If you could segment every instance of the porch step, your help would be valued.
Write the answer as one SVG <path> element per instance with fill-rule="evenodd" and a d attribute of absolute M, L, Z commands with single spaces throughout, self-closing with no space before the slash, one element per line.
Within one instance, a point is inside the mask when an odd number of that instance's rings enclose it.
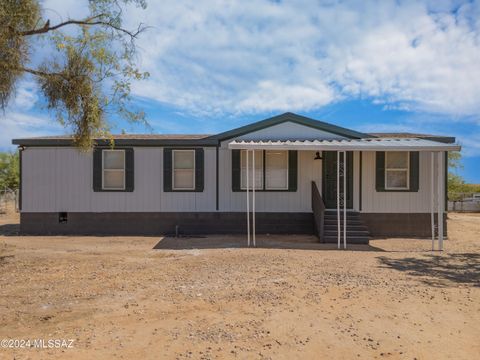
<path fill-rule="evenodd" d="M 365 225 L 360 219 L 356 220 L 347 219 L 347 226 L 365 226 Z M 334 219 L 325 219 L 324 222 L 324 226 L 326 227 L 330 226 L 335 227 L 339 226 L 336 218 Z M 341 224 L 343 227 L 343 220 L 342 218 Z"/>
<path fill-rule="evenodd" d="M 360 222 L 353 224 L 347 222 L 347 228 L 351 230 L 368 231 L 368 228 L 364 223 Z M 338 225 L 336 221 L 335 222 L 327 223 L 325 221 L 324 230 L 325 231 L 332 230 L 336 230 L 338 229 Z M 341 224 L 341 228 L 343 229 L 343 221 Z"/>
<path fill-rule="evenodd" d="M 346 222 L 347 244 L 368 244 L 370 236 L 369 229 L 361 219 L 359 212 L 349 211 L 346 214 Z M 325 211 L 324 224 L 324 233 L 323 242 L 328 243 L 337 243 L 338 239 L 338 215 L 336 211 Z M 340 214 L 341 224 L 341 236 L 343 234 L 343 228 L 344 215 L 342 211 Z M 343 236 L 341 240 L 343 243 Z"/>
<path fill-rule="evenodd" d="M 349 243 L 350 244 L 369 244 L 369 237 L 363 236 L 348 236 L 347 234 L 347 247 Z M 328 243 L 336 243 L 339 241 L 338 240 L 337 236 L 325 236 L 323 242 Z M 343 239 L 342 237 L 341 242 L 343 245 Z"/>
<path fill-rule="evenodd" d="M 362 236 L 369 237 L 370 235 L 369 231 L 367 230 L 360 230 L 362 231 L 349 229 L 348 228 L 347 226 L 347 238 L 350 236 Z M 325 236 L 334 236 L 336 237 L 338 233 L 337 230 L 328 230 L 324 231 L 324 233 Z M 340 233 L 343 237 L 343 228 Z"/>

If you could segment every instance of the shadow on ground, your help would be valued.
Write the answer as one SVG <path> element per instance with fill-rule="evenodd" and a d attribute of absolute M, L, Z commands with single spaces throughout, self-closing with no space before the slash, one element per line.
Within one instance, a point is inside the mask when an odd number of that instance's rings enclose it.
<path fill-rule="evenodd" d="M 3 224 L 5 225 L 0 225 L 0 236 L 15 236 L 19 235 L 20 228 L 19 224 Z"/>
<path fill-rule="evenodd" d="M 399 271 L 406 272 L 408 275 L 422 277 L 421 281 L 431 286 L 446 287 L 458 284 L 473 285 L 471 286 L 480 287 L 480 254 L 476 253 L 458 253 L 456 254 L 448 254 L 440 256 L 436 255 L 428 255 L 416 258 L 412 257 L 408 257 L 399 259 L 394 259 L 383 256 L 378 257 L 382 267 L 394 269 Z"/>
<path fill-rule="evenodd" d="M 164 237 L 155 245 L 153 249 L 162 250 L 180 250 L 205 249 L 247 248 L 247 240 L 242 236 L 206 236 L 202 237 Z M 295 236 L 284 236 L 280 237 L 274 236 L 265 236 L 256 239 L 256 248 L 287 249 L 310 250 L 337 250 L 337 244 L 330 244 L 320 243 L 312 236 L 311 238 L 303 236 L 299 239 L 295 239 Z M 348 250 L 363 251 L 383 251 L 382 249 L 367 245 L 353 245 L 348 245 Z M 289 241 L 283 238 L 291 238 Z"/>

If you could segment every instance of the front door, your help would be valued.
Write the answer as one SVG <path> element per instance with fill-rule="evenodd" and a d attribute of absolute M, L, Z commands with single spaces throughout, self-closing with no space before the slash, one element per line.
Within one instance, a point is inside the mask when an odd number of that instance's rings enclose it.
<path fill-rule="evenodd" d="M 323 151 L 322 170 L 322 194 L 326 208 L 332 209 L 337 207 L 337 151 Z M 353 208 L 353 152 L 347 152 L 347 208 Z M 343 186 L 343 176 L 340 179 L 340 185 Z"/>

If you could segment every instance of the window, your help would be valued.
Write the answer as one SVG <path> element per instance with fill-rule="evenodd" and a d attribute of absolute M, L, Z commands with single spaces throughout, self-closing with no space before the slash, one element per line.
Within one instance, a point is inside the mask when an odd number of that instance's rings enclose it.
<path fill-rule="evenodd" d="M 102 150 L 102 188 L 105 190 L 125 190 L 125 150 Z"/>
<path fill-rule="evenodd" d="M 270 150 L 265 151 L 261 150 L 257 150 L 255 153 L 255 190 L 289 190 L 288 177 L 289 168 L 288 163 L 288 151 Z M 242 150 L 240 154 L 241 178 L 241 189 L 245 191 L 247 178 L 246 175 L 247 171 L 246 170 L 247 150 Z M 249 164 L 249 188 L 253 188 L 253 173 L 252 169 L 253 155 L 253 151 L 249 151 L 249 156 L 248 160 Z"/>
<path fill-rule="evenodd" d="M 255 190 L 263 190 L 263 151 L 255 151 Z M 247 175 L 247 151 L 242 149 L 241 154 L 241 189 L 246 189 L 247 181 L 246 183 L 247 178 L 246 173 Z M 248 161 L 249 173 L 249 189 L 251 190 L 253 187 L 253 173 L 252 169 L 253 159 L 253 151 L 249 151 Z"/>
<path fill-rule="evenodd" d="M 172 175 L 172 185 L 173 190 L 195 190 L 195 150 L 173 150 Z"/>
<path fill-rule="evenodd" d="M 270 190 L 288 190 L 288 151 L 265 151 L 265 170 L 266 174 L 265 179 L 265 189 Z"/>
<path fill-rule="evenodd" d="M 409 157 L 410 159 L 409 152 L 397 152 L 394 151 L 390 152 L 385 152 L 385 189 L 394 190 L 409 190 Z"/>

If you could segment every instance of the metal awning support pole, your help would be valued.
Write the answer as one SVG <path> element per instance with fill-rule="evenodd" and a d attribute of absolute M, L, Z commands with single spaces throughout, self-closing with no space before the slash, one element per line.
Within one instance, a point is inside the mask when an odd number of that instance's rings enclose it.
<path fill-rule="evenodd" d="M 435 152 L 432 151 L 431 154 L 431 192 L 430 190 L 431 194 L 430 193 L 431 199 L 431 222 L 432 242 L 432 251 L 434 251 L 435 245 L 435 217 L 434 213 L 435 207 Z"/>
<path fill-rule="evenodd" d="M 347 205 L 347 192 L 346 188 L 347 170 L 347 165 L 346 167 L 347 160 L 346 158 L 347 154 L 345 150 L 343 153 L 343 205 L 344 207 L 343 211 L 344 215 L 343 222 L 343 229 L 344 245 L 344 249 L 348 248 L 347 247 L 347 234 L 346 230 L 347 222 L 347 215 L 346 211 Z"/>
<path fill-rule="evenodd" d="M 438 182 L 437 186 L 438 194 L 437 192 L 438 210 L 438 221 L 437 219 L 438 225 L 438 247 L 441 252 L 443 249 L 443 210 L 442 191 L 443 190 L 442 183 L 442 164 L 443 162 L 442 155 L 439 151 L 437 154 L 437 182 Z"/>
<path fill-rule="evenodd" d="M 337 151 L 337 245 L 339 250 L 341 247 L 341 225 L 340 220 L 341 222 L 340 215 L 340 151 Z"/>
<path fill-rule="evenodd" d="M 256 247 L 256 238 L 255 219 L 255 197 L 256 179 L 256 175 L 255 170 L 256 172 L 255 165 L 255 150 L 252 150 L 252 176 L 253 180 L 252 191 L 252 228 L 253 246 Z"/>
<path fill-rule="evenodd" d="M 246 197 L 247 205 L 247 246 L 250 247 L 250 216 L 249 195 L 249 151 L 245 149 L 246 157 L 246 193 L 247 199 Z"/>

